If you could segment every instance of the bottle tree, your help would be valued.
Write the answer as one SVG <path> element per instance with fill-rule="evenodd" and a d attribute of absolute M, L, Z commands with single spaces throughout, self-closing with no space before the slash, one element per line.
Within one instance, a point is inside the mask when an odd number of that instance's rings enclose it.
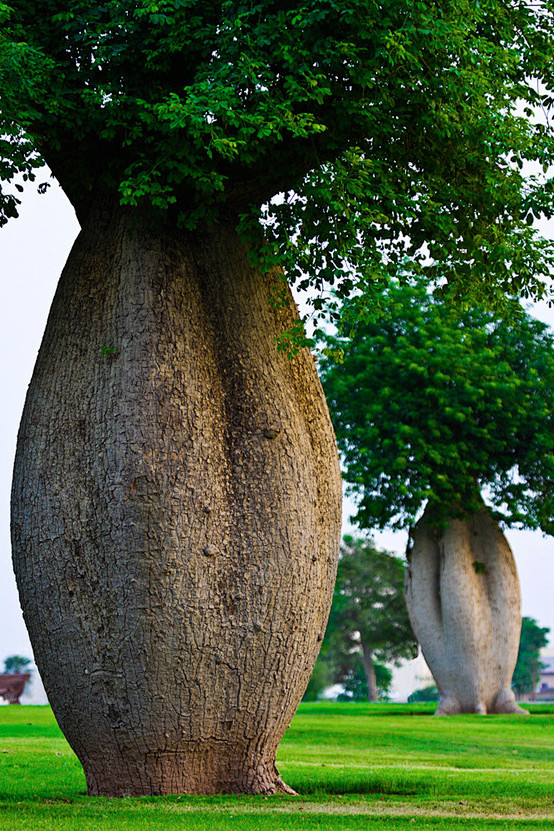
<path fill-rule="evenodd" d="M 488 260 L 486 290 L 498 296 L 509 290 L 539 293 L 554 255 L 527 222 L 532 212 L 549 211 L 550 191 L 537 180 L 525 184 L 519 167 L 529 158 L 548 166 L 552 153 L 547 126 L 525 118 L 520 106 L 551 105 L 538 80 L 548 89 L 553 30 L 549 3 L 537 10 L 502 0 L 460 4 L 326 0 L 250 3 L 189 0 L 32 0 L 0 4 L 1 221 L 16 216 L 21 189 L 34 182 L 45 161 L 72 203 L 82 227 L 60 281 L 29 390 L 19 436 L 12 497 L 13 555 L 22 604 L 41 676 L 62 729 L 83 764 L 90 794 L 244 791 L 270 793 L 286 789 L 275 767 L 275 751 L 309 679 L 329 609 L 339 544 L 340 482 L 337 452 L 326 405 L 285 278 L 312 292 L 316 312 L 324 303 L 321 288 L 332 281 L 341 296 L 394 272 L 409 248 L 432 279 L 448 278 L 456 291 L 483 290 L 466 265 Z"/>
<path fill-rule="evenodd" d="M 468 712 L 521 712 L 509 687 L 517 656 L 521 624 L 519 583 L 514 558 L 499 524 L 554 532 L 554 433 L 551 410 L 554 387 L 554 339 L 548 328 L 516 307 L 507 318 L 478 307 L 466 310 L 430 294 L 423 285 L 390 284 L 382 295 L 384 313 L 372 321 L 354 323 L 350 340 L 339 336 L 330 339 L 331 356 L 344 349 L 342 362 L 326 357 L 323 367 L 323 381 L 344 462 L 346 479 L 359 498 L 356 520 L 363 528 L 411 528 L 405 593 L 412 625 L 441 694 L 437 714 Z M 346 303 L 343 314 L 347 320 L 350 307 Z"/>

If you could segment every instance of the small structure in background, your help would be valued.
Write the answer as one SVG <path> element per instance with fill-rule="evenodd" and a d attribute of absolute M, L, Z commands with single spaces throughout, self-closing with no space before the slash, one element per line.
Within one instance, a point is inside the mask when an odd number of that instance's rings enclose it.
<path fill-rule="evenodd" d="M 554 656 L 541 656 L 541 667 L 539 677 L 539 681 L 534 696 L 534 700 L 539 701 L 554 701 Z"/>
<path fill-rule="evenodd" d="M 15 655 L 6 658 L 4 662 L 4 673 L 0 673 L 0 697 L 4 698 L 9 704 L 20 704 L 20 698 L 25 688 L 26 684 L 30 681 L 32 670 L 31 668 L 32 660 L 23 656 Z"/>
<path fill-rule="evenodd" d="M 26 684 L 30 679 L 30 673 L 15 673 L 13 674 L 0 674 L 0 696 L 7 700 L 9 704 L 20 704 L 20 697 L 24 690 Z"/>

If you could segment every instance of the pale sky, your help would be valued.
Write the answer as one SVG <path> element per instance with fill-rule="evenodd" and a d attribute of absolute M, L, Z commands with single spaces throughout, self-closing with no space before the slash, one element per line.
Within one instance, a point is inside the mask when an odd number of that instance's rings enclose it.
<path fill-rule="evenodd" d="M 24 195 L 20 218 L 9 222 L 0 232 L 0 389 L 6 397 L 0 411 L 0 662 L 11 654 L 33 655 L 20 610 L 11 564 L 9 525 L 9 497 L 17 431 L 25 396 L 58 278 L 78 228 L 73 210 L 60 190 L 55 185 L 42 197 L 29 187 Z M 523 614 L 536 618 L 541 626 L 549 626 L 552 632 L 550 645 L 554 644 L 554 540 L 539 533 L 510 531 L 507 535 L 514 552 L 521 581 Z M 402 553 L 405 547 L 405 534 L 384 534 L 376 537 L 382 547 Z M 537 310 L 537 315 L 554 326 L 554 311 L 543 308 Z M 345 505 L 345 520 L 352 512 L 352 506 Z"/>

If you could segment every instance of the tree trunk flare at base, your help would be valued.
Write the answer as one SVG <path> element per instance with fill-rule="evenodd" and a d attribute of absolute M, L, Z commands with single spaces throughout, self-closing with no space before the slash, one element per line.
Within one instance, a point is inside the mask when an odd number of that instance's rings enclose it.
<path fill-rule="evenodd" d="M 27 398 L 18 441 L 12 499 L 13 556 L 20 597 L 39 670 L 59 724 L 83 765 L 90 794 L 123 795 L 237 792 L 269 794 L 288 790 L 274 765 L 277 747 L 306 688 L 324 633 L 334 583 L 340 536 L 341 483 L 334 435 L 312 356 L 305 350 L 291 360 L 277 351 L 275 338 L 294 323 L 295 305 L 275 309 L 269 294 L 283 285 L 279 272 L 263 275 L 248 265 L 247 252 L 232 227 L 220 226 L 201 234 L 156 231 L 149 219 L 117 207 L 98 211 L 81 231 L 60 280 Z"/>
<path fill-rule="evenodd" d="M 406 575 L 406 600 L 413 629 L 439 690 L 440 700 L 436 715 L 448 715 L 462 713 L 526 713 L 516 703 L 510 685 L 517 657 L 521 624 L 519 584 L 515 562 L 507 540 L 487 510 L 483 509 L 467 520 L 452 520 L 441 530 L 434 529 L 425 514 L 412 533 L 413 545 Z"/>

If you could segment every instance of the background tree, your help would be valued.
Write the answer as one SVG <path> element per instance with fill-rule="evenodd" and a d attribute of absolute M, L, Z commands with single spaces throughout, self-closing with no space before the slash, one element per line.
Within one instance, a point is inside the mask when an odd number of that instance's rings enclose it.
<path fill-rule="evenodd" d="M 374 688 L 370 690 L 367 681 L 367 676 L 359 653 L 353 652 L 341 660 L 339 671 L 336 675 L 336 683 L 341 683 L 345 689 L 337 697 L 337 701 L 366 701 L 389 700 L 389 694 L 392 683 L 392 669 L 382 664 L 373 661 L 374 681 Z"/>
<path fill-rule="evenodd" d="M 342 683 L 348 694 L 356 699 L 367 698 L 371 701 L 377 701 L 380 693 L 385 693 L 390 686 L 392 675 L 383 664 L 414 657 L 417 652 L 417 646 L 410 624 L 404 598 L 404 563 L 398 558 L 377 549 L 370 540 L 356 539 L 346 536 L 342 544 L 336 584 L 330 616 L 323 647 L 323 662 L 332 666 L 331 683 Z"/>
<path fill-rule="evenodd" d="M 321 652 L 317 659 L 310 679 L 303 696 L 302 701 L 315 701 L 320 699 L 325 691 L 334 684 L 333 671 L 331 663 L 323 658 Z"/>
<path fill-rule="evenodd" d="M 523 616 L 522 623 L 520 641 L 515 669 L 512 680 L 512 688 L 518 696 L 532 694 L 535 690 L 539 680 L 542 665 L 540 659 L 540 650 L 549 643 L 547 635 L 550 631 L 548 627 L 541 628 L 533 618 Z"/>
<path fill-rule="evenodd" d="M 342 295 L 395 273 L 406 255 L 433 279 L 447 278 L 455 291 L 541 293 L 554 255 L 527 220 L 552 208 L 549 182 L 524 182 L 520 167 L 529 158 L 548 168 L 553 148 L 547 127 L 521 116 L 521 104 L 549 107 L 548 89 L 552 64 L 552 13 L 549 0 L 537 9 L 503 0 L 459 4 L 330 0 L 296 3 L 175 0 L 34 1 L 0 4 L 0 166 L 2 219 L 16 215 L 20 192 L 46 161 L 74 206 L 82 228 L 62 276 L 29 392 L 19 438 L 12 499 L 14 563 L 37 664 L 59 723 L 84 766 L 90 793 L 244 792 L 285 790 L 275 767 L 275 752 L 315 662 L 330 599 L 339 537 L 340 484 L 336 450 L 321 390 L 279 264 L 300 287 L 311 283 L 317 311 L 326 280 Z"/>
<path fill-rule="evenodd" d="M 426 511 L 413 530 L 407 581 L 407 598 L 414 629 L 442 695 L 439 711 L 517 711 L 509 685 L 516 659 L 520 622 L 518 581 L 512 555 L 495 522 L 554 532 L 554 433 L 550 408 L 554 390 L 554 341 L 547 327 L 515 307 L 509 319 L 480 308 L 464 309 L 433 296 L 422 285 L 390 284 L 383 293 L 382 302 L 388 313 L 373 321 L 353 323 L 350 342 L 341 336 L 329 339 L 331 354 L 343 350 L 342 364 L 329 357 L 323 363 L 323 380 L 351 490 L 360 496 L 356 521 L 363 527 L 411 527 L 424 507 Z M 485 508 L 480 491 L 484 490 L 494 511 Z M 345 305 L 343 318 L 348 321 L 351 306 Z M 502 666 L 497 678 L 489 667 Z"/>
<path fill-rule="evenodd" d="M 362 660 L 362 655 L 358 643 L 349 651 L 350 643 L 341 643 L 339 637 L 333 642 L 327 633 L 311 677 L 303 697 L 302 701 L 313 701 L 320 700 L 328 689 L 335 685 L 340 685 L 345 689 L 337 695 L 337 700 L 342 701 L 356 700 L 367 701 L 370 693 Z M 375 684 L 379 700 L 388 700 L 388 696 L 392 682 L 392 671 L 382 664 L 373 662 L 375 677 Z"/>
<path fill-rule="evenodd" d="M 29 672 L 33 672 L 30 668 L 32 661 L 28 658 L 18 655 L 14 655 L 12 656 L 8 656 L 4 661 L 4 672 L 7 673 L 16 673 L 14 674 Z"/>

